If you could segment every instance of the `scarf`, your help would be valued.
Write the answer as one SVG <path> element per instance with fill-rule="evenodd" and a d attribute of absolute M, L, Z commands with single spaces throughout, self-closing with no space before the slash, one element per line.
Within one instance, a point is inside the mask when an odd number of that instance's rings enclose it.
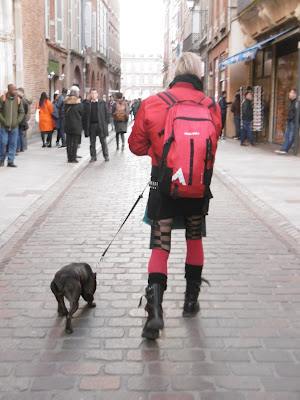
<path fill-rule="evenodd" d="M 192 84 L 195 89 L 201 91 L 203 91 L 203 84 L 200 78 L 193 74 L 180 74 L 179 76 L 178 74 L 170 84 L 169 86 L 170 90 L 176 83 L 183 82 Z"/>

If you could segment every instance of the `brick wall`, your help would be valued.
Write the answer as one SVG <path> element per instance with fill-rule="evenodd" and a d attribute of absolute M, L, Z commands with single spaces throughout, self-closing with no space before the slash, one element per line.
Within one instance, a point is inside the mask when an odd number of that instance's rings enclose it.
<path fill-rule="evenodd" d="M 41 92 L 46 91 L 47 93 L 49 88 L 48 81 L 48 74 L 47 67 L 48 63 L 45 42 L 45 16 L 44 1 L 35 2 L 35 6 L 33 7 L 31 2 L 22 1 L 22 22 L 23 44 L 23 56 L 24 78 L 24 87 L 26 96 L 32 99 L 31 113 L 34 113 L 35 105 L 40 96 Z M 30 121 L 30 131 L 28 132 L 29 136 L 38 130 L 38 128 L 34 121 Z"/>

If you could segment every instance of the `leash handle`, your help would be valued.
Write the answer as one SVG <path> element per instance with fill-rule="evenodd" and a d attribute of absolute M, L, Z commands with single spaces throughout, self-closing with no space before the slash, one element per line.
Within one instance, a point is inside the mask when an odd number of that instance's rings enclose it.
<path fill-rule="evenodd" d="M 105 255 L 108 250 L 118 234 L 126 222 L 136 206 L 140 200 L 141 199 L 143 198 L 143 195 L 145 191 L 149 184 L 149 181 L 148 181 L 144 189 L 135 202 L 130 211 L 123 222 L 111 241 L 103 253 L 100 259 L 100 263 L 101 262 Z"/>

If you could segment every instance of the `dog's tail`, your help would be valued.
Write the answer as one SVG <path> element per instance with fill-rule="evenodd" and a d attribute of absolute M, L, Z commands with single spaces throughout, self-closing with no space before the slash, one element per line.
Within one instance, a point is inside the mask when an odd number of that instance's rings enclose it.
<path fill-rule="evenodd" d="M 51 282 L 51 286 L 50 286 L 53 293 L 61 293 L 63 290 L 66 283 L 66 278 L 65 276 L 61 276 L 59 279 L 55 279 Z"/>

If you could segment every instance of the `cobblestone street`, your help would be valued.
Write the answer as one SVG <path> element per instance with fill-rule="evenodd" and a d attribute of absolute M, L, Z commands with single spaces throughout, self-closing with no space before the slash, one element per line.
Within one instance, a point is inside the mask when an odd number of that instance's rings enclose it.
<path fill-rule="evenodd" d="M 58 194 L 53 192 L 1 248 L 2 272 L 0 279 L 0 399 L 5 400 L 230 400 L 300 400 L 300 317 L 299 238 L 293 234 L 293 227 L 282 229 L 280 216 L 266 205 L 260 207 L 249 194 L 233 184 L 221 169 L 216 168 L 212 186 L 213 198 L 207 220 L 207 236 L 204 240 L 205 259 L 204 276 L 212 286 L 202 286 L 200 297 L 201 312 L 193 319 L 181 318 L 185 286 L 184 274 L 185 252 L 184 231 L 173 231 L 169 266 L 168 289 L 164 297 L 165 328 L 156 343 L 140 338 L 146 312 L 138 304 L 147 283 L 150 229 L 142 220 L 147 198 L 148 190 L 99 264 L 101 256 L 149 179 L 150 159 L 134 157 L 126 147 L 124 153 L 115 151 L 115 144 L 113 140 L 110 144 L 110 162 L 85 163 Z M 57 270 L 72 261 L 89 263 L 97 273 L 96 308 L 86 309 L 83 299 L 73 321 L 74 334 L 65 334 L 65 318 L 57 317 L 57 303 L 50 289 L 50 284 Z M 280 223 L 274 224 L 275 217 Z"/>

